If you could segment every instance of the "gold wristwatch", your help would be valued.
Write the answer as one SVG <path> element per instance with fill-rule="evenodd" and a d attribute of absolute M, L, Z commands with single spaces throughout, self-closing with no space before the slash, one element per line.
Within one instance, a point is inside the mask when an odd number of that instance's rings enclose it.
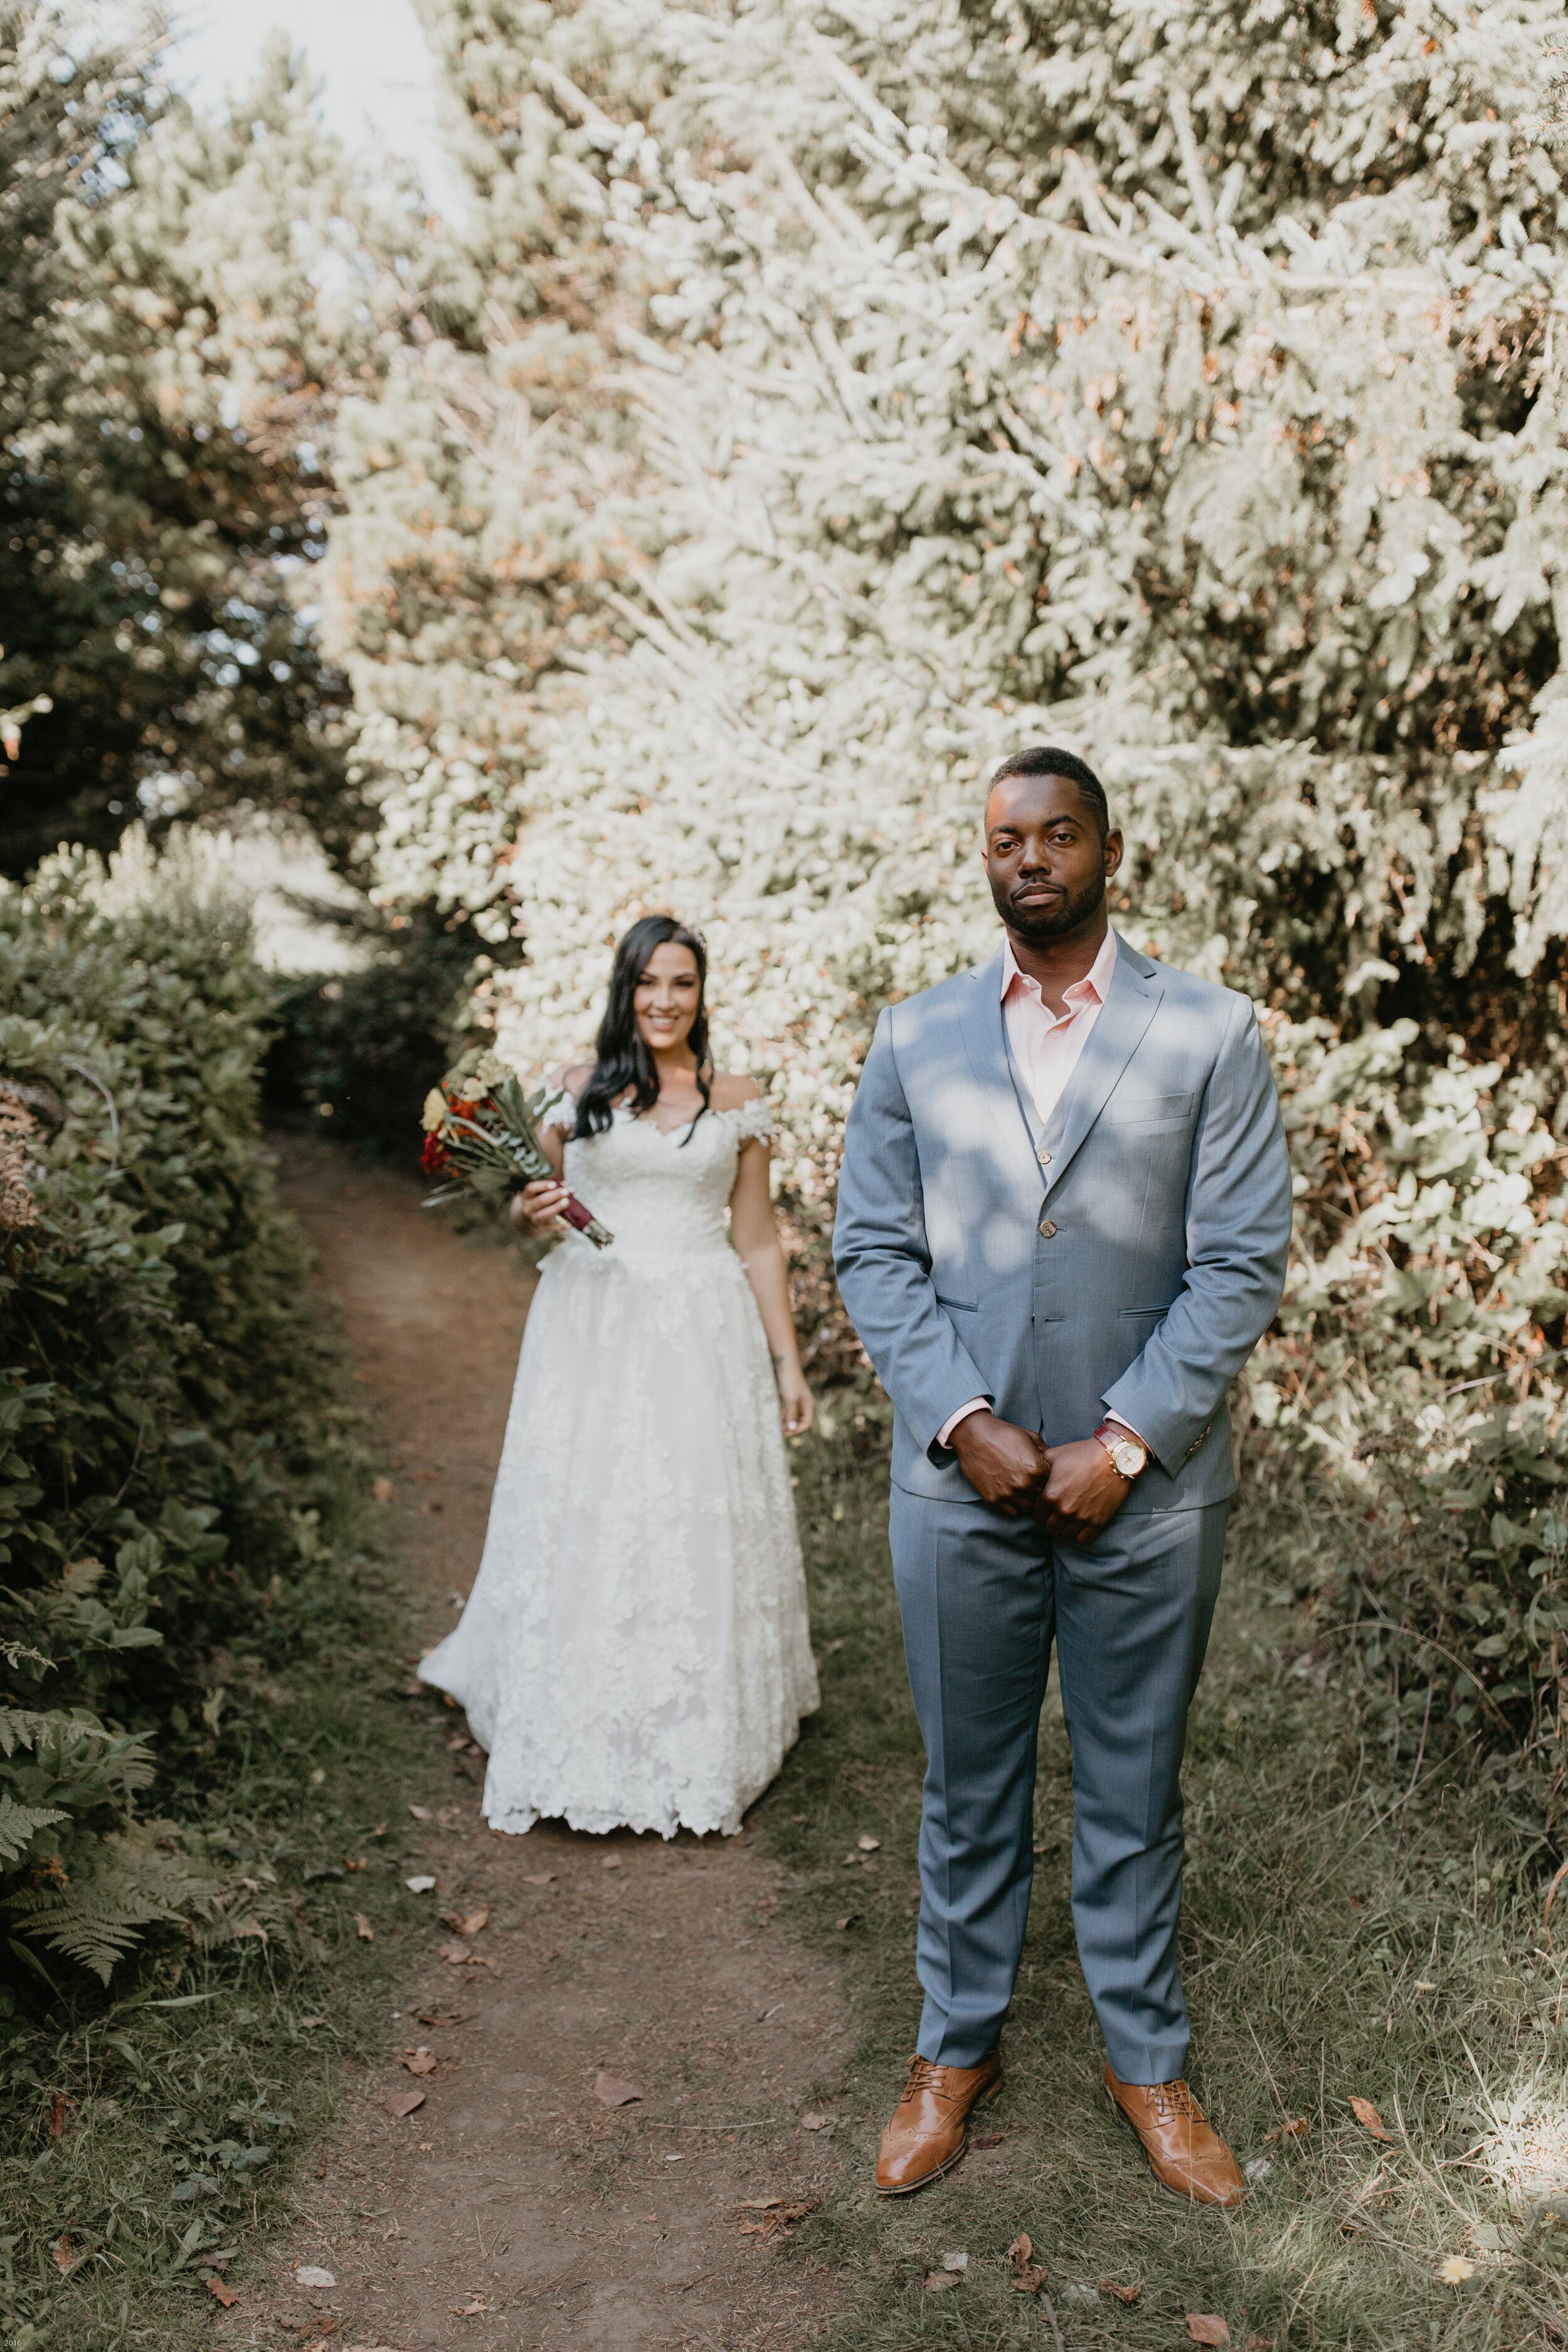
<path fill-rule="evenodd" d="M 1125 1483 L 1131 1484 L 1146 1467 L 1148 1457 L 1147 1449 L 1122 1424 L 1107 1422 L 1095 1430 L 1093 1435 L 1105 1450 L 1113 1467 Z"/>

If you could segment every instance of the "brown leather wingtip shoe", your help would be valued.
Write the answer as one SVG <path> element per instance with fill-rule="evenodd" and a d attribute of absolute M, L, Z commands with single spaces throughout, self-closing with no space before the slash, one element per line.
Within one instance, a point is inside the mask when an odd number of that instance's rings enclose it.
<path fill-rule="evenodd" d="M 968 2120 L 974 2107 L 996 2096 L 1003 2083 L 999 2051 L 994 2050 L 976 2068 L 962 2068 L 912 2057 L 905 2090 L 880 2139 L 875 2183 L 879 2193 L 890 2196 L 912 2193 L 952 2169 L 969 2148 Z"/>
<path fill-rule="evenodd" d="M 1142 2144 L 1159 2185 L 1169 2192 L 1190 2201 L 1229 2209 L 1240 2205 L 1247 2191 L 1231 2150 L 1205 2116 L 1184 2079 L 1154 2085 L 1128 2085 L 1117 2079 L 1108 2061 L 1104 2068 L 1104 2085 L 1114 2105 L 1131 2126 Z"/>

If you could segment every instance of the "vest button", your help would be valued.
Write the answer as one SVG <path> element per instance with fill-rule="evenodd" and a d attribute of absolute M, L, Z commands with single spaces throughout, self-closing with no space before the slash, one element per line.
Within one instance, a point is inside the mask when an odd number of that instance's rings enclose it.
<path fill-rule="evenodd" d="M 1057 1226 L 1051 1219 L 1046 1218 L 1041 1221 L 1038 1227 L 1039 1234 L 1047 1240 L 1054 1237 L 1057 1232 Z"/>
<path fill-rule="evenodd" d="M 1040 1150 L 1037 1155 L 1039 1165 L 1046 1166 L 1051 1164 L 1052 1155 L 1048 1150 Z"/>

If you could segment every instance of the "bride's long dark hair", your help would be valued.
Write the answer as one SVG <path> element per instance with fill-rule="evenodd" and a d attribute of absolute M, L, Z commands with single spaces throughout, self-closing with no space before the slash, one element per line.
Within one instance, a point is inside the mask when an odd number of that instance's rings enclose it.
<path fill-rule="evenodd" d="M 595 1069 L 580 1097 L 574 1139 L 582 1140 L 609 1128 L 617 1099 L 632 1088 L 630 1107 L 638 1117 L 651 1111 L 659 1097 L 659 1078 L 655 1062 L 640 1034 L 635 1011 L 635 991 L 654 951 L 666 943 L 688 948 L 696 961 L 699 1006 L 687 1040 L 697 1060 L 697 1084 L 703 1103 L 698 1120 L 710 1104 L 708 1026 L 705 1004 L 706 950 L 701 937 L 668 914 L 642 917 L 627 931 L 617 944 L 606 1006 L 596 1038 Z M 684 1148 L 698 1121 L 694 1119 L 679 1148 Z"/>

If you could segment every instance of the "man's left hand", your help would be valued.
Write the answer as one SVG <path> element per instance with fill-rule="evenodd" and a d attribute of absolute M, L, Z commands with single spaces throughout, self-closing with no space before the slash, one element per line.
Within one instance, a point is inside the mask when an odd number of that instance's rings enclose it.
<path fill-rule="evenodd" d="M 1094 1437 L 1052 1448 L 1050 1455 L 1050 1473 L 1035 1514 L 1048 1534 L 1079 1543 L 1089 1542 L 1109 1525 L 1131 1489 L 1115 1468 L 1105 1447 Z"/>

